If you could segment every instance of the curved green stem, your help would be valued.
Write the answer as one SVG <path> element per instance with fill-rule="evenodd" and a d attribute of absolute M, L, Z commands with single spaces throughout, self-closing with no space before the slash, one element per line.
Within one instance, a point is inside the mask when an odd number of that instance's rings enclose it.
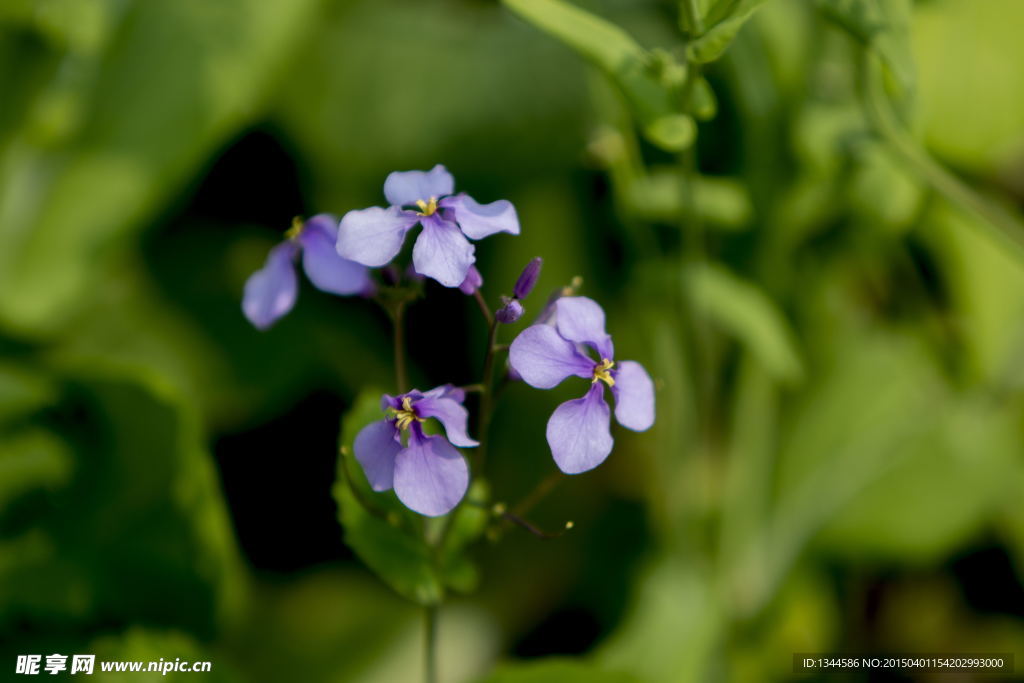
<path fill-rule="evenodd" d="M 1019 218 L 983 198 L 930 156 L 910 135 L 896 118 L 882 88 L 879 58 L 869 49 L 865 54 L 862 83 L 862 97 L 867 117 L 877 132 L 919 177 L 948 199 L 981 220 L 987 231 L 992 237 L 1012 249 L 1019 257 L 1024 257 L 1024 225 Z"/>

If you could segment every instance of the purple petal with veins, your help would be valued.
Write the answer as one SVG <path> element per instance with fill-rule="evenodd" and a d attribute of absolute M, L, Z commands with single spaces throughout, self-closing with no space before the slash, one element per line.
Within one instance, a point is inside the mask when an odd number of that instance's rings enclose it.
<path fill-rule="evenodd" d="M 463 233 L 471 239 L 477 240 L 501 232 L 518 235 L 520 231 L 519 221 L 514 206 L 508 200 L 499 200 L 486 204 L 480 204 L 463 192 L 443 199 L 438 204 L 445 212 L 446 216 L 458 223 Z"/>
<path fill-rule="evenodd" d="M 298 240 L 302 247 L 303 268 L 310 281 L 320 290 L 341 295 L 357 294 L 368 290 L 372 285 L 368 267 L 342 257 L 336 252 L 337 228 L 332 216 L 321 214 L 308 219 L 299 235 Z"/>
<path fill-rule="evenodd" d="M 425 396 L 413 404 L 418 416 L 425 418 L 434 418 L 443 424 L 448 439 L 453 445 L 461 447 L 476 447 L 480 443 L 470 438 L 467 432 L 468 412 L 461 404 L 452 398 L 432 397 Z"/>
<path fill-rule="evenodd" d="M 573 375 L 586 378 L 592 378 L 595 362 L 581 354 L 573 343 L 561 337 L 554 328 L 546 325 L 534 325 L 525 330 L 512 342 L 509 352 L 509 362 L 524 381 L 537 388 L 547 389 L 556 386 L 566 378 Z"/>
<path fill-rule="evenodd" d="M 413 262 L 417 272 L 432 278 L 447 287 L 458 287 L 466 278 L 467 272 L 474 262 L 475 248 L 465 237 L 454 223 L 444 220 L 436 214 L 422 217 L 423 229 L 416 241 L 413 251 Z"/>
<path fill-rule="evenodd" d="M 421 514 L 428 516 L 439 516 L 451 511 L 460 501 L 468 488 L 469 474 L 467 464 L 459 452 L 441 436 L 425 436 L 417 423 L 410 428 L 409 445 L 396 455 L 394 471 L 394 491 L 405 506 Z"/>
<path fill-rule="evenodd" d="M 337 252 L 342 258 L 371 267 L 385 266 L 400 252 L 406 233 L 421 219 L 415 212 L 404 211 L 396 207 L 383 208 L 372 207 L 367 209 L 350 211 L 342 219 L 339 226 L 336 247 Z"/>
<path fill-rule="evenodd" d="M 568 474 L 577 474 L 595 468 L 605 460 L 612 450 L 613 442 L 610 432 L 610 411 L 603 397 L 603 383 L 594 382 L 584 397 L 563 403 L 554 411 L 547 425 L 546 436 L 555 462 L 562 471 Z"/>
<path fill-rule="evenodd" d="M 556 301 L 556 326 L 560 335 L 570 341 L 589 344 L 604 358 L 614 359 L 614 349 L 611 338 L 605 330 L 605 315 L 603 309 L 594 301 L 586 297 L 563 297 Z"/>
<path fill-rule="evenodd" d="M 368 425 L 359 432 L 353 444 L 354 455 L 361 465 L 372 488 L 376 491 L 384 491 L 393 488 L 393 476 L 396 456 L 402 448 L 393 423 L 387 420 L 381 420 Z"/>
<path fill-rule="evenodd" d="M 618 363 L 612 373 L 615 383 L 611 389 L 616 401 L 615 414 L 616 420 L 623 426 L 635 431 L 645 431 L 653 425 L 655 418 L 655 407 L 654 384 L 647 372 L 640 364 L 633 361 L 623 361 Z"/>
<path fill-rule="evenodd" d="M 413 205 L 418 201 L 428 202 L 432 197 L 439 199 L 453 193 L 454 189 L 454 179 L 443 165 L 437 164 L 429 171 L 418 171 L 392 172 L 387 176 L 384 186 L 384 194 L 390 205 L 399 207 Z"/>

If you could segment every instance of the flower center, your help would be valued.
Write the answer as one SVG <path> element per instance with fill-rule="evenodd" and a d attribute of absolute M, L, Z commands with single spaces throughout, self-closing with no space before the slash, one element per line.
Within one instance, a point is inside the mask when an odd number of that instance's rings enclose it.
<path fill-rule="evenodd" d="M 421 199 L 417 200 L 416 203 L 420 210 L 416 214 L 423 216 L 430 216 L 436 213 L 438 207 L 437 198 L 433 196 L 427 201 Z"/>
<path fill-rule="evenodd" d="M 401 409 L 392 409 L 396 418 L 396 425 L 399 430 L 405 430 L 414 422 L 424 422 L 423 418 L 419 417 L 412 406 L 410 397 L 404 397 L 402 400 L 402 405 Z"/>
<path fill-rule="evenodd" d="M 614 366 L 614 362 L 604 357 L 601 362 L 593 367 L 593 383 L 600 381 L 604 381 L 609 387 L 613 387 L 615 383 L 615 379 L 611 376 L 610 371 Z"/>
<path fill-rule="evenodd" d="M 285 233 L 285 238 L 293 240 L 298 238 L 302 232 L 304 227 L 304 222 L 300 216 L 295 216 L 292 220 L 292 225 Z"/>

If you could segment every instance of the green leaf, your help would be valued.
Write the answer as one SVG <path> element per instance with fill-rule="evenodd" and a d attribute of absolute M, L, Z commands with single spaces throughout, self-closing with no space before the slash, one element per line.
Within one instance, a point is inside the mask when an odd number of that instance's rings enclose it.
<path fill-rule="evenodd" d="M 495 672 L 479 681 L 479 683 L 637 683 L 640 679 L 625 673 L 605 670 L 594 664 L 583 661 L 566 658 L 548 658 L 527 663 L 505 665 L 498 668 Z"/>
<path fill-rule="evenodd" d="M 943 2 L 915 2 L 912 44 L 919 72 L 918 107 L 924 139 L 937 156 L 976 176 L 989 176 L 1002 173 L 1018 164 L 1024 144 L 1024 81 L 1024 41 L 1020 40 L 1020 26 L 1024 24 L 1024 4 L 1016 0 L 951 0 Z"/>
<path fill-rule="evenodd" d="M 995 411 L 990 397 L 955 394 L 925 346 L 909 334 L 846 331 L 787 422 L 780 442 L 777 503 L 766 536 L 767 562 L 751 555 L 744 570 L 762 606 L 771 596 L 806 545 L 816 539 L 833 554 L 919 563 L 935 562 L 979 531 L 995 510 L 1013 501 L 1020 474 L 1014 406 Z"/>
<path fill-rule="evenodd" d="M 834 553 L 868 555 L 933 562 L 984 524 L 987 514 L 1011 497 L 1017 447 L 1015 408 L 995 410 L 987 398 L 954 393 L 918 341 L 889 334 L 849 339 L 842 344 L 832 367 L 821 374 L 823 381 L 808 394 L 783 445 L 780 476 L 781 500 L 790 513 L 801 509 L 804 523 L 822 525 L 823 540 Z M 909 420 L 907 415 L 930 415 L 927 421 Z"/>
<path fill-rule="evenodd" d="M 1016 255 L 988 239 L 979 220 L 942 203 L 929 212 L 929 229 L 926 238 L 940 264 L 949 298 L 955 309 L 951 312 L 957 321 L 963 345 L 962 361 L 967 379 L 982 386 L 1001 386 L 1016 391 L 1024 385 L 1024 364 L 1021 357 L 1021 345 L 1024 340 L 1024 269 Z"/>
<path fill-rule="evenodd" d="M 344 485 L 337 485 L 333 491 L 339 507 L 340 521 L 343 526 L 345 542 L 376 575 L 398 593 L 408 599 L 423 605 L 437 604 L 443 596 L 442 583 L 434 569 L 428 548 L 421 539 L 416 539 L 399 528 L 391 521 L 375 517 L 360 503 Z"/>
<path fill-rule="evenodd" d="M 801 381 L 805 372 L 791 328 L 780 310 L 757 286 L 740 278 L 723 267 L 716 265 L 706 265 L 689 272 L 686 281 L 689 296 L 701 312 L 737 338 L 765 367 L 778 381 L 790 383 Z"/>
<path fill-rule="evenodd" d="M 5 542 L 6 561 L 0 567 L 0 619 L 46 613 L 76 624 L 146 621 L 210 634 L 236 606 L 244 583 L 227 514 L 196 417 L 178 397 L 155 378 L 129 374 L 97 363 L 82 367 L 65 358 L 55 374 L 65 379 L 58 413 L 77 416 L 61 430 L 60 437 L 40 429 L 21 433 L 3 447 L 7 497 L 37 490 L 44 495 L 22 496 L 17 517 L 31 521 L 31 528 Z"/>
<path fill-rule="evenodd" d="M 468 547 L 482 536 L 490 520 L 490 513 L 486 506 L 490 499 L 488 486 L 485 481 L 479 479 L 472 484 L 466 495 L 467 502 L 458 507 L 455 512 L 440 549 L 441 571 L 445 585 L 464 594 L 473 591 L 479 583 L 479 570 L 467 553 Z M 471 504 L 467 501 L 480 504 Z"/>
<path fill-rule="evenodd" d="M 743 26 L 753 14 L 766 0 L 740 0 L 732 2 L 727 15 L 704 32 L 704 34 L 688 45 L 688 53 L 693 60 L 699 63 L 707 63 L 718 59 L 728 47 Z M 720 1 L 720 5 L 727 4 Z"/>
<path fill-rule="evenodd" d="M 399 594 L 415 602 L 425 605 L 437 604 L 443 596 L 444 590 L 441 578 L 435 568 L 431 552 L 421 536 L 415 536 L 405 530 L 406 515 L 393 507 L 389 510 L 385 501 L 394 494 L 382 495 L 372 493 L 361 474 L 361 467 L 354 457 L 352 447 L 355 437 L 362 428 L 374 421 L 383 419 L 380 403 L 381 392 L 368 388 L 360 393 L 351 409 L 342 420 L 339 474 L 333 489 L 346 542 L 368 567 Z"/>
<path fill-rule="evenodd" d="M 640 46 L 628 33 L 606 20 L 562 0 L 504 0 L 505 4 L 522 18 L 566 44 L 605 72 L 622 91 L 644 133 L 652 143 L 668 151 L 680 151 L 691 145 L 695 132 L 693 119 L 679 112 L 679 89 L 686 77 L 685 66 L 663 51 L 653 55 Z"/>
<path fill-rule="evenodd" d="M 918 408 L 906 406 L 915 412 L 926 409 L 933 414 L 932 428 L 913 441 L 898 447 L 898 460 L 876 481 L 871 483 L 825 530 L 822 540 L 834 554 L 925 562 L 936 562 L 983 529 L 995 511 L 1016 500 L 1015 482 L 1024 470 L 1016 461 L 1019 448 L 1018 409 L 1013 405 L 995 411 L 988 399 L 964 397 L 945 408 L 930 395 Z"/>
<path fill-rule="evenodd" d="M 524 19 L 558 39 L 609 73 L 614 75 L 625 65 L 644 62 L 647 58 L 646 51 L 624 30 L 604 19 L 562 0 L 505 0 L 506 5 Z"/>
<path fill-rule="evenodd" d="M 726 624 L 723 618 L 724 610 L 707 578 L 695 570 L 694 562 L 678 554 L 657 559 L 637 575 L 630 607 L 621 624 L 601 645 L 595 654 L 595 660 L 609 670 L 626 670 L 637 673 L 644 681 L 702 681 L 711 679 L 714 666 L 712 655 L 721 644 Z"/>
<path fill-rule="evenodd" d="M 189 662 L 211 662 L 210 671 L 201 673 L 201 678 L 211 683 L 240 683 L 243 679 L 230 662 L 219 656 L 217 650 L 209 649 L 191 636 L 174 630 L 161 631 L 156 629 L 134 626 L 120 633 L 100 636 L 88 644 L 88 652 L 95 653 L 97 660 L 112 661 L 134 661 L 155 662 L 160 660 L 172 664 L 178 659 Z M 97 664 L 90 679 L 98 683 L 146 683 L 157 679 L 157 674 L 149 672 L 103 672 Z M 197 672 L 168 671 L 159 673 L 158 679 L 167 683 L 181 683 L 195 680 Z"/>

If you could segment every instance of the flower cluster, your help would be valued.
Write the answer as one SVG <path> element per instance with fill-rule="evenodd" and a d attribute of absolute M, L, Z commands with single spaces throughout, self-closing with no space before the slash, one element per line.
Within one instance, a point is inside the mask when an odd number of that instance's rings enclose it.
<path fill-rule="evenodd" d="M 508 347 L 496 343 L 499 324 L 513 324 L 524 315 L 523 301 L 535 287 L 541 272 L 541 258 L 529 262 L 498 310 L 488 309 L 481 292 L 483 278 L 475 265 L 475 246 L 470 242 L 501 232 L 517 236 L 521 229 L 515 207 L 505 199 L 482 205 L 464 193 L 454 194 L 454 178 L 439 164 L 429 171 L 392 172 L 383 184 L 389 206 L 350 211 L 339 220 L 321 213 L 303 222 L 297 218 L 282 243 L 272 248 L 263 267 L 247 280 L 241 308 L 255 327 L 265 330 L 293 308 L 298 294 L 297 260 L 301 257 L 303 270 L 314 287 L 333 294 L 372 296 L 385 304 L 387 291 L 402 280 L 395 263 L 410 229 L 422 227 L 412 248 L 411 281 L 426 277 L 477 298 L 491 327 L 483 380 L 475 388 L 482 393 L 479 420 L 481 432 L 489 422 L 493 382 L 493 355 L 508 349 L 508 379 L 521 380 L 536 388 L 551 389 L 572 375 L 591 380 L 585 396 L 560 404 L 548 421 L 546 435 L 555 463 L 564 473 L 575 474 L 595 468 L 609 456 L 613 443 L 610 428 L 611 411 L 605 400 L 605 384 L 614 396 L 616 421 L 635 431 L 647 430 L 654 422 L 654 384 L 644 368 L 634 361 L 615 361 L 613 342 L 605 330 L 605 312 L 591 299 L 557 292 L 532 325 L 519 334 Z M 427 517 L 447 514 L 462 501 L 470 483 L 470 470 L 459 449 L 482 445 L 468 435 L 469 413 L 464 405 L 467 391 L 448 384 L 424 392 L 413 390 L 381 397 L 382 419 L 363 427 L 354 441 L 354 454 L 374 492 L 392 491 L 405 506 Z M 404 382 L 399 355 L 395 357 L 399 386 Z M 382 268 L 381 277 L 374 279 L 374 268 Z M 424 429 L 435 421 L 441 430 Z"/>

